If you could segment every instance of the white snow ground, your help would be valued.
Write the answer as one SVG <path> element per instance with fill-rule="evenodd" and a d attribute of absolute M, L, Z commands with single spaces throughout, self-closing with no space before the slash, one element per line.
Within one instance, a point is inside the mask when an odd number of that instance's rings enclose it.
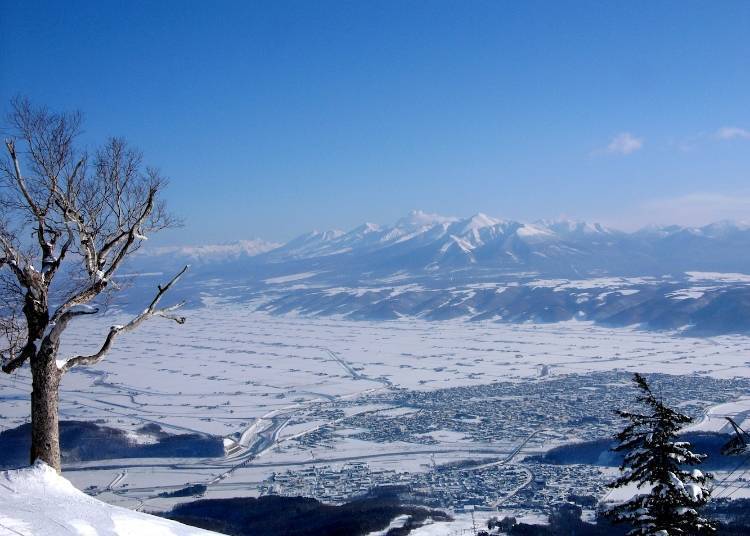
<path fill-rule="evenodd" d="M 618 370 L 706 376 L 718 378 L 746 378 L 750 376 L 750 337 L 724 336 L 698 339 L 625 328 L 607 328 L 577 321 L 554 324 L 508 324 L 455 320 L 438 322 L 410 319 L 382 322 L 350 321 L 337 318 L 279 317 L 253 311 L 252 306 L 216 302 L 211 307 L 185 311 L 189 319 L 185 327 L 155 319 L 119 341 L 100 365 L 75 369 L 64 378 L 61 393 L 62 419 L 101 420 L 114 427 L 132 430 L 149 423 L 158 423 L 171 433 L 202 432 L 244 439 L 245 447 L 265 433 L 270 443 L 251 464 L 245 455 L 229 455 L 221 459 L 109 460 L 68 465 L 65 475 L 81 490 L 93 486 L 100 499 L 120 506 L 166 509 L 177 500 L 157 497 L 159 492 L 180 489 L 188 483 L 211 482 L 206 498 L 257 495 L 256 485 L 290 461 L 312 461 L 334 457 L 329 447 L 287 448 L 292 437 L 334 422 L 328 417 L 306 417 L 303 410 L 318 401 L 355 401 L 362 394 L 388 390 L 390 386 L 423 391 L 448 387 L 480 385 L 498 381 L 541 381 L 563 375 Z M 369 462 L 373 468 L 415 471 L 432 462 L 423 445 L 367 442 L 342 435 L 336 438 L 335 457 L 354 459 L 363 454 L 384 454 Z M 13 375 L 0 375 L 0 423 L 10 429 L 28 420 L 30 385 L 28 367 Z M 97 348 L 110 326 L 128 319 L 110 316 L 72 325 L 63 342 L 64 355 Z M 734 415 L 742 424 L 750 405 L 745 399 L 708 411 L 698 429 L 713 430 L 724 426 L 724 414 Z M 477 445 L 449 434 L 437 434 L 440 448 L 457 451 L 436 456 L 438 464 L 468 457 L 465 452 Z M 346 415 L 367 411 L 405 411 L 401 408 L 375 407 L 366 403 L 341 406 Z M 492 446 L 508 452 L 515 446 L 499 442 Z"/>
<path fill-rule="evenodd" d="M 38 462 L 33 467 L 0 473 L 0 536 L 63 536 L 67 535 L 86 536 L 206 536 L 220 534 L 199 529 L 150 515 L 107 504 L 86 495 L 78 490 L 68 481 L 42 462 Z"/>
<path fill-rule="evenodd" d="M 750 377 L 750 337 L 730 336 L 695 339 L 625 328 L 613 329 L 576 321 L 553 324 L 508 324 L 456 321 L 432 322 L 412 318 L 386 322 L 361 322 L 330 318 L 278 317 L 253 311 L 251 307 L 218 303 L 208 308 L 186 311 L 188 322 L 183 327 L 155 319 L 119 341 L 100 365 L 75 369 L 63 379 L 61 394 L 62 419 L 102 420 L 113 426 L 133 430 L 146 423 L 157 423 L 172 433 L 201 432 L 225 436 L 242 435 L 248 445 L 273 422 L 321 400 L 354 400 L 361 394 L 387 389 L 388 384 L 408 389 L 427 390 L 511 380 L 522 382 L 536 379 L 546 369 L 546 377 L 610 370 L 696 374 L 721 378 Z M 213 481 L 242 460 L 229 457 L 214 464 L 197 459 L 173 460 L 161 467 L 130 467 L 115 490 L 107 487 L 121 471 L 117 461 L 78 463 L 78 470 L 66 474 L 80 490 L 93 485 L 104 491 L 101 499 L 133 508 L 145 501 L 148 508 L 168 507 L 172 502 L 152 498 L 158 490 L 180 489 L 187 482 Z M 27 367 L 12 376 L 0 375 L 0 422 L 10 428 L 28 421 L 30 381 Z M 111 324 L 127 320 L 111 316 L 72 325 L 63 342 L 63 354 L 96 348 Z M 384 459 L 402 469 L 426 463 L 424 457 L 411 455 L 405 445 L 371 443 L 351 439 L 337 444 L 338 455 L 349 456 L 397 448 L 404 456 Z M 251 463 L 211 488 L 210 497 L 255 493 L 247 483 L 262 481 L 274 468 L 255 468 Z M 278 427 L 281 440 L 321 426 L 326 422 L 306 420 Z M 263 462 L 283 462 L 300 452 L 267 450 Z M 456 439 L 440 438 L 441 444 L 450 448 Z M 319 457 L 330 457 L 324 448 L 313 453 Z M 371 410 L 364 404 L 346 412 Z M 711 422 L 723 426 L 721 417 Z"/>

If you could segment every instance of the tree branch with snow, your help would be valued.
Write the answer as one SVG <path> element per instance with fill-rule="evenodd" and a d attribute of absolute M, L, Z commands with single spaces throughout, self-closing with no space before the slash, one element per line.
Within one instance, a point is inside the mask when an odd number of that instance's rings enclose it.
<path fill-rule="evenodd" d="M 58 367 L 62 374 L 79 365 L 91 365 L 100 362 L 109 351 L 116 337 L 120 334 L 135 330 L 139 325 L 149 318 L 159 316 L 172 320 L 183 325 L 187 319 L 183 316 L 172 315 L 172 312 L 182 307 L 184 302 L 164 308 L 158 309 L 157 306 L 165 293 L 172 287 L 187 270 L 189 266 L 186 266 L 164 286 L 159 285 L 157 294 L 146 310 L 132 319 L 127 324 L 112 326 L 101 347 L 96 353 L 88 355 L 78 355 L 62 361 L 58 361 Z"/>
<path fill-rule="evenodd" d="M 96 363 L 102 359 L 118 335 L 134 329 L 151 316 L 161 316 L 182 323 L 185 319 L 174 314 L 175 306 L 159 309 L 158 302 L 186 270 L 184 269 L 159 291 L 147 309 L 124 326 L 112 327 L 100 351 L 90 356 L 79 355 L 64 361 L 59 369 L 57 355 L 62 335 L 71 320 L 96 314 L 99 309 L 90 307 L 118 290 L 114 278 L 126 259 L 140 247 L 150 234 L 180 224 L 166 209 L 162 196 L 167 181 L 157 169 L 144 166 L 142 155 L 121 138 L 110 138 L 91 156 L 77 147 L 76 141 L 81 131 L 81 113 L 56 113 L 19 98 L 12 101 L 6 127 L 5 153 L 0 159 L 0 357 L 3 372 L 12 373 L 29 362 L 33 380 L 31 461 L 40 458 L 59 470 L 60 461 L 57 406 L 59 383 L 64 372 L 77 365 Z"/>

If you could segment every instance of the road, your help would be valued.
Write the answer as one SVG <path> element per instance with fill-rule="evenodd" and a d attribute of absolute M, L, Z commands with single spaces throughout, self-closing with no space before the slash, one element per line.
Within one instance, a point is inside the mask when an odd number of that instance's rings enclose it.
<path fill-rule="evenodd" d="M 531 470 L 527 467 L 521 464 L 519 464 L 515 467 L 525 472 L 526 476 L 525 481 L 515 488 L 506 496 L 494 502 L 491 506 L 496 509 L 502 504 L 514 496 L 519 492 L 525 488 L 532 482 L 533 478 L 533 474 Z"/>
<path fill-rule="evenodd" d="M 463 472 L 480 470 L 496 466 L 501 466 L 510 463 L 513 459 L 526 445 L 532 438 L 543 431 L 543 429 L 535 431 L 528 436 L 505 458 L 501 460 L 477 466 L 457 469 L 457 471 Z"/>
<path fill-rule="evenodd" d="M 362 374 L 356 370 L 346 361 L 340 356 L 326 347 L 325 351 L 329 354 L 331 358 L 337 362 L 351 375 L 354 380 L 367 380 L 383 384 L 384 386 L 388 388 L 392 387 L 392 382 L 386 378 L 375 378 Z"/>

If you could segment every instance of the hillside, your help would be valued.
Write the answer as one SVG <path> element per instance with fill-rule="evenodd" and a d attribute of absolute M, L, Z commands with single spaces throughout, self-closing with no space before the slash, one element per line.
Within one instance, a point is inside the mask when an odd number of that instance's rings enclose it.
<path fill-rule="evenodd" d="M 172 521 L 106 504 L 86 495 L 78 490 L 68 481 L 41 461 L 33 466 L 18 470 L 0 472 L 0 536 L 56 536 L 62 534 L 113 536 L 147 535 L 152 536 L 206 536 L 220 534 L 195 528 Z"/>

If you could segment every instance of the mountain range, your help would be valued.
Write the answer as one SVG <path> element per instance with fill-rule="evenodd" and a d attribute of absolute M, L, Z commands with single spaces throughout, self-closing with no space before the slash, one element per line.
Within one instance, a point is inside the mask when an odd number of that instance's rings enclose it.
<path fill-rule="evenodd" d="M 640 324 L 649 327 L 703 331 L 734 332 L 750 329 L 750 278 L 750 243 L 750 225 L 724 221 L 701 227 L 653 226 L 629 233 L 598 224 L 567 220 L 543 220 L 531 223 L 497 219 L 480 213 L 468 218 L 454 218 L 414 211 L 391 225 L 363 224 L 350 231 L 311 231 L 281 245 L 258 240 L 225 245 L 145 250 L 136 259 L 134 272 L 153 273 L 173 270 L 181 263 L 193 263 L 189 281 L 205 294 L 207 281 L 214 293 L 251 299 L 266 311 L 345 316 L 363 319 L 389 319 L 410 316 L 436 319 L 460 317 L 506 321 L 554 321 L 578 318 L 619 325 Z M 717 317 L 732 316 L 715 325 Z"/>

